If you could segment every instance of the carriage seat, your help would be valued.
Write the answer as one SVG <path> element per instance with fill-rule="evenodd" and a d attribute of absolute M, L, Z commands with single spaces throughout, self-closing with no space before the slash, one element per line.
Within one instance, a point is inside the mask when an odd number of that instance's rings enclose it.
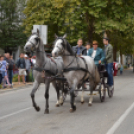
<path fill-rule="evenodd" d="M 102 65 L 102 64 L 98 66 L 98 70 L 101 78 L 104 77 L 108 77 L 107 70 L 106 72 L 105 65 Z"/>

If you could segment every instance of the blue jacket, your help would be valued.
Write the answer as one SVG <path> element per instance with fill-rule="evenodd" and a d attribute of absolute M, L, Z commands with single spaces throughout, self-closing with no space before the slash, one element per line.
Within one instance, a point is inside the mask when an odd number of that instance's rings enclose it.
<path fill-rule="evenodd" d="M 105 61 L 105 55 L 102 49 L 101 48 L 97 48 L 96 54 L 94 59 L 95 65 L 96 65 L 100 64 L 98 63 L 100 59 L 102 63 L 103 62 Z M 94 49 L 92 48 L 88 50 L 88 54 L 87 55 L 91 57 Z"/>

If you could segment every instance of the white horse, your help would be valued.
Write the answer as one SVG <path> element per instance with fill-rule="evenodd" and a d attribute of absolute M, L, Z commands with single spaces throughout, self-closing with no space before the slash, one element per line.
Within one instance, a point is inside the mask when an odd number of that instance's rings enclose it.
<path fill-rule="evenodd" d="M 74 91 L 84 85 L 84 83 L 88 78 L 90 82 L 90 93 L 89 106 L 91 106 L 93 101 L 93 92 L 100 81 L 100 77 L 97 69 L 94 63 L 93 59 L 88 56 L 77 57 L 75 53 L 73 51 L 70 45 L 66 39 L 65 40 L 66 36 L 65 34 L 63 37 L 56 37 L 56 39 L 54 43 L 54 47 L 52 51 L 52 56 L 55 57 L 60 56 L 63 58 L 64 66 L 64 71 L 63 73 L 69 84 L 70 90 L 70 103 L 71 105 L 70 112 L 72 112 L 76 110 L 75 101 L 75 96 Z M 81 101 L 82 103 L 84 100 L 82 96 Z"/>
<path fill-rule="evenodd" d="M 49 113 L 49 90 L 51 81 L 56 90 L 57 94 L 57 101 L 56 106 L 58 106 L 63 103 L 63 100 L 60 100 L 60 93 L 59 93 L 63 86 L 61 82 L 54 79 L 48 79 L 47 77 L 51 78 L 51 76 L 54 76 L 58 74 L 58 75 L 62 77 L 62 73 L 63 67 L 64 67 L 62 58 L 55 58 L 57 59 L 49 58 L 47 57 L 44 50 L 44 46 L 42 40 L 39 36 L 39 30 L 37 30 L 37 33 L 33 33 L 29 38 L 26 43 L 24 47 L 24 50 L 27 52 L 35 51 L 36 57 L 36 65 L 35 63 L 33 73 L 34 79 L 33 88 L 31 93 L 32 103 L 33 101 L 33 106 L 37 112 L 38 111 L 41 109 L 37 105 L 35 101 L 35 92 L 36 92 L 38 88 L 41 83 L 45 83 L 45 95 L 44 95 L 46 99 L 45 112 L 43 113 Z M 46 76 L 46 79 L 42 77 L 44 75 L 45 78 Z"/>

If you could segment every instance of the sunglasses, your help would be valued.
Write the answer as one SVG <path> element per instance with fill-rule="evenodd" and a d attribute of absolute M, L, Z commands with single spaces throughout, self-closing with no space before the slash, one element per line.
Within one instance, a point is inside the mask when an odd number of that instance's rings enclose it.
<path fill-rule="evenodd" d="M 99 45 L 97 44 L 92 44 L 95 45 Z"/>

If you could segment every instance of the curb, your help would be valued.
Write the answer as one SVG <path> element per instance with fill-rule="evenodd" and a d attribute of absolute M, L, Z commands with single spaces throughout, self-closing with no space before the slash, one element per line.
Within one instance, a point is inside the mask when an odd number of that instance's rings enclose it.
<path fill-rule="evenodd" d="M 32 87 L 33 84 L 29 84 L 21 87 L 10 89 L 0 89 L 0 94 L 7 92 L 18 90 L 27 88 L 28 87 Z"/>

